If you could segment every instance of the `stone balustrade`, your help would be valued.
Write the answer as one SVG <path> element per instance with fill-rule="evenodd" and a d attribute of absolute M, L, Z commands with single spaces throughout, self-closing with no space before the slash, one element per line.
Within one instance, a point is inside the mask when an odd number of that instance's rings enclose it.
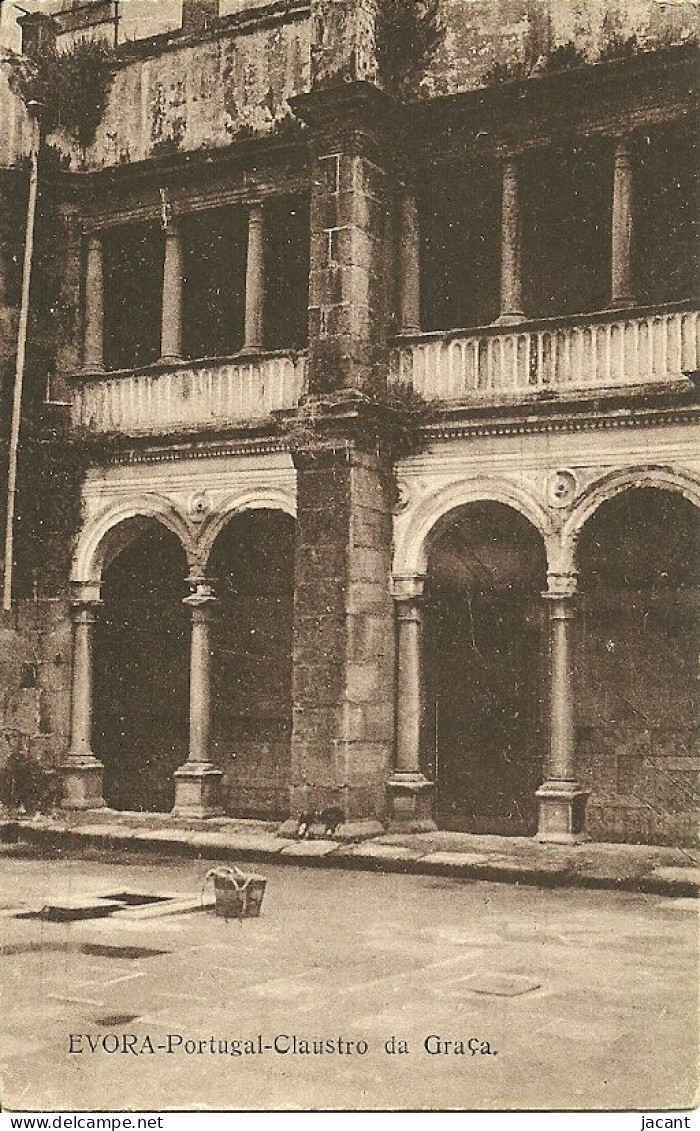
<path fill-rule="evenodd" d="M 306 388 L 306 358 L 304 354 L 268 353 L 233 358 L 155 365 L 141 370 L 83 375 L 76 377 L 72 393 L 72 421 L 74 426 L 97 432 L 113 432 L 129 434 L 164 434 L 184 430 L 218 428 L 239 422 L 265 419 L 275 410 L 295 407 Z"/>
<path fill-rule="evenodd" d="M 698 361 L 698 313 L 687 304 L 674 304 L 656 308 L 606 312 L 601 314 L 521 323 L 507 329 L 497 326 L 468 331 L 455 331 L 401 336 L 392 350 L 390 372 L 392 381 L 409 383 L 428 400 L 467 402 L 503 398 L 516 400 L 527 394 L 549 391 L 558 393 L 595 391 L 668 382 L 700 368 Z"/>

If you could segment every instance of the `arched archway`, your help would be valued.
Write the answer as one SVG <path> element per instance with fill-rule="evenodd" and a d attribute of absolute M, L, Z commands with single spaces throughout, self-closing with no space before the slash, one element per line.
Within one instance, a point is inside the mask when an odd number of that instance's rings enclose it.
<path fill-rule="evenodd" d="M 578 542 L 579 586 L 581 597 L 577 709 L 577 762 L 584 784 L 591 789 L 587 818 L 588 830 L 596 839 L 648 842 L 694 842 L 697 825 L 697 763 L 693 749 L 693 733 L 697 712 L 696 655 L 699 624 L 699 577 L 700 519 L 696 506 L 676 490 L 630 486 L 600 504 L 583 525 Z"/>
<path fill-rule="evenodd" d="M 217 600 L 212 628 L 213 662 L 213 759 L 224 773 L 223 799 L 226 812 L 243 817 L 283 818 L 288 814 L 292 712 L 292 654 L 295 520 L 282 509 L 257 508 L 234 513 L 219 530 L 208 558 L 207 573 L 214 581 Z"/>
<path fill-rule="evenodd" d="M 95 640 L 93 730 L 95 750 L 104 765 L 104 796 L 107 806 L 123 810 L 170 811 L 175 797 L 173 771 L 187 759 L 188 739 L 189 617 L 181 599 L 186 595 L 187 557 L 180 539 L 154 518 L 139 516 L 110 530 L 110 543 L 103 560 L 101 594 L 104 603 L 96 625 Z"/>
<path fill-rule="evenodd" d="M 500 502 L 474 502 L 449 512 L 434 528 L 427 545 L 427 583 L 426 652 L 427 696 L 423 745 L 426 773 L 437 780 L 437 821 L 442 827 L 474 832 L 526 835 L 534 833 L 537 823 L 535 791 L 543 780 L 544 740 L 542 724 L 542 701 L 546 684 L 544 668 L 544 613 L 540 596 L 546 582 L 546 557 L 542 535 L 520 512 Z"/>

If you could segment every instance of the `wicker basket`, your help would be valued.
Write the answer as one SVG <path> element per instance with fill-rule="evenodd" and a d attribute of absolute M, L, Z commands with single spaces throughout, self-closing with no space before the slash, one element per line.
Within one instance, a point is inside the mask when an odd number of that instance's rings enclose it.
<path fill-rule="evenodd" d="M 256 873 L 248 873 L 234 866 L 214 869 L 208 874 L 206 879 L 212 878 L 214 882 L 215 900 L 215 915 L 226 918 L 259 917 L 266 885 L 266 878 Z"/>

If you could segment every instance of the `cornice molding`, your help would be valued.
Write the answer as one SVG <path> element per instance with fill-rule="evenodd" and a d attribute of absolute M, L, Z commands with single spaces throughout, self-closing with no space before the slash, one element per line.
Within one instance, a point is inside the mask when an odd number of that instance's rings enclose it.
<path fill-rule="evenodd" d="M 584 412 L 573 414 L 523 418 L 511 417 L 479 421 L 472 420 L 446 421 L 426 426 L 423 432 L 426 441 L 495 436 L 515 436 L 554 433 L 570 433 L 609 430 L 627 428 L 643 428 L 684 424 L 694 424 L 700 420 L 700 406 L 689 406 L 681 408 L 618 410 L 611 412 Z"/>

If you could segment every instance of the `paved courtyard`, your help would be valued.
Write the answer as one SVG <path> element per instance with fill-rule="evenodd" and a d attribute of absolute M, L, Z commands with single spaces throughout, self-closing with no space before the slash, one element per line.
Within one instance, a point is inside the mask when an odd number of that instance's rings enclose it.
<path fill-rule="evenodd" d="M 5 847 L 2 864 L 3 1105 L 12 1110 L 366 1107 L 501 1109 L 546 1108 L 679 1108 L 692 1104 L 696 1084 L 698 946 L 696 905 L 689 899 L 597 891 L 549 890 L 438 877 L 311 869 L 290 865 L 265 865 L 268 883 L 261 919 L 225 922 L 206 912 L 142 919 L 118 917 L 68 923 L 16 918 L 17 909 L 39 908 L 51 898 L 106 895 L 127 891 L 198 896 L 209 862 L 137 858 L 118 853 L 45 859 Z"/>

